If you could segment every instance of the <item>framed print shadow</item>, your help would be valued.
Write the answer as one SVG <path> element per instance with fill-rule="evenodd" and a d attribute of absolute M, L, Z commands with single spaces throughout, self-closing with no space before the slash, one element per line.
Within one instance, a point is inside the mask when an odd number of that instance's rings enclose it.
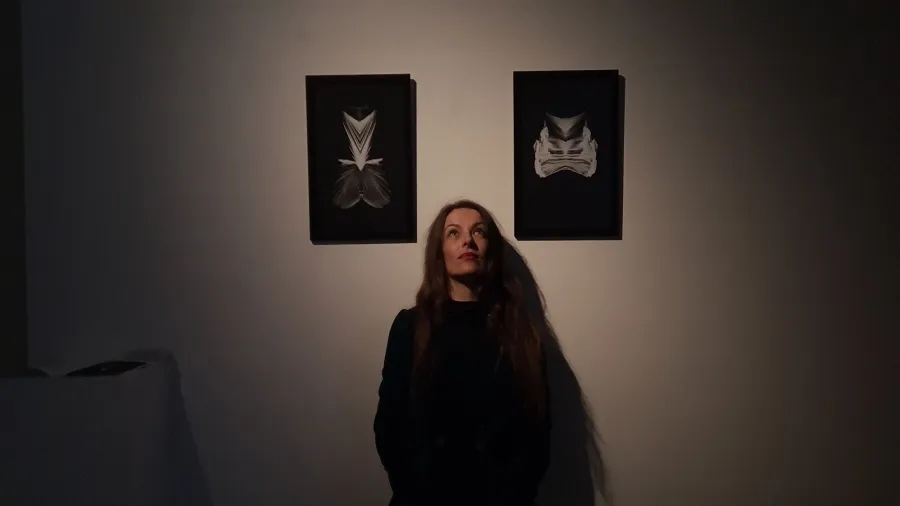
<path fill-rule="evenodd" d="M 415 83 L 408 74 L 383 74 L 379 75 L 333 75 L 306 76 L 310 241 L 315 244 L 416 243 Z"/>
<path fill-rule="evenodd" d="M 514 71 L 514 235 L 519 240 L 621 240 L 622 234 L 623 131 L 624 123 L 624 78 L 615 70 L 572 70 L 568 71 Z"/>

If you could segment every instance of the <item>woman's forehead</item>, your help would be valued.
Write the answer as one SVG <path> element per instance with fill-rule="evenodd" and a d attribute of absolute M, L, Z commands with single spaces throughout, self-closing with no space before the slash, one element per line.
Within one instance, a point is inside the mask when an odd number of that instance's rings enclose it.
<path fill-rule="evenodd" d="M 469 226 L 483 221 L 481 215 L 477 210 L 466 208 L 459 208 L 449 212 L 445 221 L 445 227 L 450 225 Z"/>

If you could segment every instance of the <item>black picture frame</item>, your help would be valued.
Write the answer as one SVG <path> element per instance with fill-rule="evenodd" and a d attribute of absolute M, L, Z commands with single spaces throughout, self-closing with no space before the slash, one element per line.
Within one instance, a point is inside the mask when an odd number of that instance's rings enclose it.
<path fill-rule="evenodd" d="M 514 132 L 514 234 L 519 241 L 572 240 L 622 240 L 624 115 L 624 78 L 616 69 L 606 70 L 519 71 L 513 72 Z"/>
<path fill-rule="evenodd" d="M 313 244 L 372 244 L 417 242 L 416 143 L 415 82 L 409 74 L 362 74 L 358 75 L 306 75 L 306 97 L 310 239 Z"/>

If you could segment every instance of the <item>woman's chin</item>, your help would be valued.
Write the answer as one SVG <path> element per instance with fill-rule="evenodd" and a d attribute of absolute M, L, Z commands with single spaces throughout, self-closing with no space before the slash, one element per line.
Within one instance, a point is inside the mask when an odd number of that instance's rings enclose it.
<path fill-rule="evenodd" d="M 476 265 L 469 266 L 461 266 L 449 273 L 450 277 L 458 279 L 463 278 L 470 278 L 479 274 L 480 268 Z"/>

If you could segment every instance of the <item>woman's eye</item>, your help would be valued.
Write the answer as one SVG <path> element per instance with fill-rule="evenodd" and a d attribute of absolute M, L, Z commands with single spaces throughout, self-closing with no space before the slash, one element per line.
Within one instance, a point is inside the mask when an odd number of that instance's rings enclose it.
<path fill-rule="evenodd" d="M 452 230 L 448 232 L 448 236 L 453 237 L 459 234 L 458 233 L 456 230 Z"/>
<path fill-rule="evenodd" d="M 474 231 L 475 236 L 476 235 L 480 235 L 482 236 L 484 235 L 484 231 L 480 229 L 478 229 Z"/>

